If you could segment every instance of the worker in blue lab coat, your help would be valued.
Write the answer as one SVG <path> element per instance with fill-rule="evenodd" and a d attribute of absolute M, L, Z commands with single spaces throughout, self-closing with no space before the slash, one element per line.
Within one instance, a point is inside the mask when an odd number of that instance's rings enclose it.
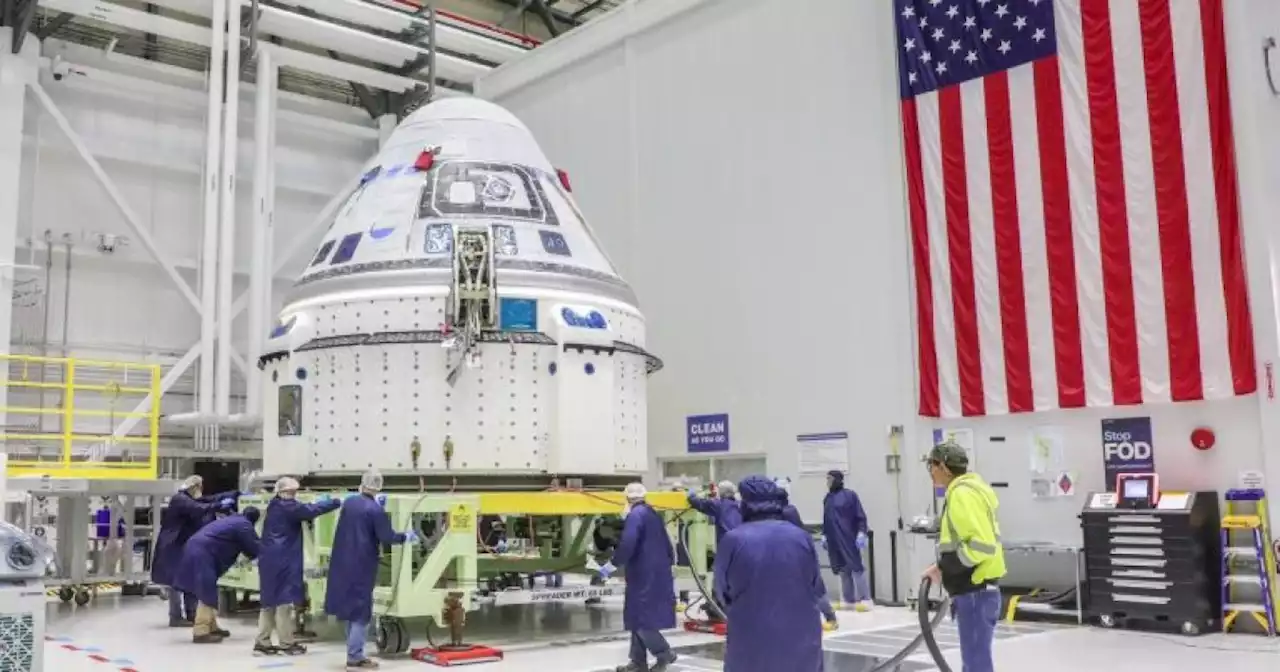
<path fill-rule="evenodd" d="M 844 602 L 853 606 L 859 611 L 866 611 L 871 606 L 871 597 L 861 552 L 867 545 L 868 520 L 858 496 L 854 491 L 845 488 L 843 471 L 833 470 L 827 474 L 828 492 L 824 499 L 823 536 L 822 540 L 828 551 L 831 569 L 840 577 Z"/>
<path fill-rule="evenodd" d="M 724 669 L 734 672 L 819 672 L 823 670 L 822 629 L 819 618 L 821 601 L 826 598 L 815 546 L 809 535 L 782 518 L 787 495 L 766 476 L 751 476 L 740 482 L 739 487 L 744 524 L 725 536 L 714 567 L 715 593 L 727 613 L 728 627 Z"/>
<path fill-rule="evenodd" d="M 229 636 L 229 632 L 220 628 L 217 622 L 218 594 L 217 582 L 236 562 L 241 554 L 253 560 L 259 556 L 260 542 L 254 527 L 260 516 L 258 509 L 248 506 L 242 513 L 226 516 L 206 525 L 193 535 L 184 549 L 182 561 L 176 581 L 176 588 L 195 594 L 199 602 L 193 625 L 193 641 L 198 644 L 219 643 Z"/>
<path fill-rule="evenodd" d="M 204 496 L 202 492 L 203 481 L 200 476 L 194 475 L 185 480 L 178 491 L 169 501 L 162 514 L 160 528 L 156 539 L 151 571 L 152 582 L 169 588 L 169 627 L 192 627 L 197 610 L 197 596 L 176 589 L 175 583 L 185 546 L 190 538 L 202 527 L 213 519 L 218 511 L 228 512 L 234 509 L 239 493 L 233 492 Z"/>
<path fill-rule="evenodd" d="M 676 602 L 673 569 L 675 555 L 662 518 L 645 500 L 647 491 L 640 482 L 628 484 L 625 490 L 624 526 L 621 539 L 610 561 L 600 568 L 599 573 L 605 580 L 620 567 L 626 568 L 625 600 L 623 617 L 625 629 L 631 632 L 630 662 L 616 668 L 617 672 L 663 672 L 678 658 L 660 632 L 676 626 L 675 606 Z M 652 667 L 647 664 L 648 654 L 652 654 L 657 661 Z"/>
<path fill-rule="evenodd" d="M 713 499 L 699 497 L 695 489 L 688 489 L 687 496 L 690 507 L 709 517 L 715 525 L 715 535 L 717 547 L 725 534 L 742 523 L 742 517 L 736 497 L 736 487 L 731 481 L 723 481 L 717 487 L 717 496 Z"/>
<path fill-rule="evenodd" d="M 384 478 L 375 470 L 371 470 L 362 477 L 359 493 L 350 495 L 343 501 L 334 536 L 332 556 L 330 560 L 324 610 L 344 623 L 346 631 L 348 669 L 377 669 L 378 663 L 366 657 L 364 650 L 367 632 L 372 619 L 373 594 L 382 546 L 417 542 L 418 536 L 412 528 L 403 533 L 395 532 L 379 498 Z"/>
<path fill-rule="evenodd" d="M 775 480 L 775 484 L 783 493 L 782 519 L 791 523 L 808 534 L 796 507 L 789 502 L 789 497 L 791 482 L 789 478 L 782 477 Z M 825 594 L 824 588 L 824 595 L 819 601 L 819 607 L 827 624 L 829 629 L 833 630 L 838 627 L 838 621 L 834 609 Z"/>
<path fill-rule="evenodd" d="M 336 510 L 342 503 L 322 494 L 313 504 L 302 504 L 295 499 L 301 484 L 291 477 L 283 477 L 276 482 L 274 498 L 267 507 L 263 529 L 259 561 L 260 599 L 259 633 L 254 646 L 254 653 L 298 655 L 305 653 L 307 649 L 295 640 L 294 605 L 303 603 L 305 592 L 302 539 L 303 525 L 319 516 Z M 279 635 L 280 648 L 273 646 L 272 633 Z"/>

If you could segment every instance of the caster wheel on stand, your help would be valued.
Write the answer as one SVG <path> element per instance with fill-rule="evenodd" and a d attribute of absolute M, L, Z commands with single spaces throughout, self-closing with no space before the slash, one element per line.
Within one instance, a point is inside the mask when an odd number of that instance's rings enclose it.
<path fill-rule="evenodd" d="M 375 641 L 379 655 L 400 655 L 408 652 L 410 647 L 410 637 L 404 621 L 400 618 L 388 617 L 378 618 Z"/>
<path fill-rule="evenodd" d="M 1116 619 L 1112 616 L 1107 614 L 1099 615 L 1099 625 L 1104 628 L 1114 628 L 1117 624 Z"/>
<path fill-rule="evenodd" d="M 1201 629 L 1197 624 L 1190 622 L 1184 622 L 1181 626 L 1180 630 L 1185 635 L 1193 636 L 1201 633 Z"/>
<path fill-rule="evenodd" d="M 75 596 L 75 591 L 69 587 L 63 587 L 58 590 L 58 597 L 62 603 L 70 603 Z"/>
<path fill-rule="evenodd" d="M 91 601 L 91 595 L 89 591 L 81 588 L 74 596 L 74 603 L 78 606 L 85 606 Z"/>

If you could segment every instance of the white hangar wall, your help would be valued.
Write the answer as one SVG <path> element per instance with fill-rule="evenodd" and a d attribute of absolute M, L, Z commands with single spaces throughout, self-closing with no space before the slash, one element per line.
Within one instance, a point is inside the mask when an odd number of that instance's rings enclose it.
<path fill-rule="evenodd" d="M 1215 402 L 1085 410 L 938 422 L 916 416 L 912 295 L 904 198 L 891 4 L 809 0 L 801 12 L 783 0 L 641 0 L 499 69 L 477 82 L 477 93 L 507 106 L 530 126 L 553 161 L 569 172 L 583 209 L 641 301 L 649 323 L 649 344 L 668 366 L 651 380 L 649 450 L 654 460 L 686 455 L 686 415 L 729 413 L 731 454 L 766 454 L 770 473 L 797 476 L 797 433 L 849 431 L 852 485 L 863 495 L 876 530 L 892 530 L 898 517 L 923 512 L 931 496 L 916 461 L 936 429 L 972 428 L 977 464 L 990 481 L 1009 483 L 1001 490 L 1004 533 L 1008 539 L 1079 543 L 1078 514 L 1088 491 L 1103 488 L 1102 418 L 1151 417 L 1158 468 L 1168 488 L 1233 488 L 1242 469 L 1267 469 L 1271 482 L 1280 483 L 1280 454 L 1265 460 L 1263 433 L 1275 414 L 1266 398 L 1248 397 Z M 1076 496 L 1041 501 L 1031 497 L 1029 449 L 1033 427 L 1056 426 L 1066 445 L 1062 468 L 1078 477 Z M 1267 124 L 1277 105 L 1251 72 L 1232 81 L 1240 143 Z M 1260 360 L 1276 351 L 1274 310 L 1261 313 L 1258 304 L 1272 305 L 1269 260 L 1251 248 L 1250 271 Z M 1254 33 L 1280 33 L 1280 20 L 1249 26 L 1256 6 L 1232 2 L 1229 36 L 1248 28 L 1249 39 L 1229 39 L 1234 58 L 1261 69 Z M 1274 189 L 1264 190 L 1265 178 L 1241 176 L 1250 241 L 1269 237 L 1261 213 L 1276 211 Z M 884 468 L 889 425 L 904 425 L 902 495 Z M 820 517 L 821 479 L 805 478 L 794 495 L 807 521 Z M 1218 446 L 1206 453 L 1193 449 L 1188 435 L 1201 425 L 1216 431 Z M 1254 162 L 1242 147 L 1241 173 L 1273 161 L 1256 148 Z M 1038 558 L 1013 564 L 1020 574 L 1043 562 Z M 880 568 L 888 567 L 884 545 L 876 552 Z M 1052 573 L 1069 578 L 1070 562 Z M 1240 108 L 1261 108 L 1245 120 Z M 1280 143 L 1280 133 L 1268 131 L 1269 142 Z M 1272 428 L 1267 445 L 1280 440 Z"/>
<path fill-rule="evenodd" d="M 35 277 L 42 287 L 46 262 L 45 231 L 52 235 L 53 253 L 48 283 L 50 355 L 58 356 L 64 336 L 71 356 L 172 364 L 200 339 L 200 318 L 148 252 L 53 119 L 28 95 L 24 134 L 22 202 L 18 231 L 17 263 L 41 266 L 40 272 L 19 271 L 18 279 Z M 202 179 L 205 136 L 204 77 L 196 73 L 50 40 L 43 45 L 44 58 L 59 56 L 89 72 L 83 76 L 71 73 L 58 82 L 44 69 L 41 83 L 162 251 L 195 290 L 201 242 L 203 198 Z M 300 235 L 318 241 L 324 230 L 305 230 L 333 195 L 352 179 L 378 146 L 377 126 L 361 109 L 281 94 L 276 156 L 275 252 L 279 252 Z M 237 186 L 236 295 L 247 289 L 254 205 L 252 201 L 254 86 L 242 86 Z M 36 305 L 15 308 L 12 331 L 13 352 L 39 353 L 42 346 L 43 308 Z M 310 241 L 274 280 L 276 300 L 269 310 L 269 321 L 316 245 Z M 172 414 L 189 410 L 191 385 L 180 385 L 164 398 L 163 413 Z M 245 357 L 246 310 L 232 325 L 237 352 Z M 100 234 L 112 234 L 124 240 L 109 255 L 97 249 Z M 243 379 L 233 366 L 234 410 L 241 406 Z M 66 241 L 71 241 L 70 290 L 67 294 Z M 293 123 L 304 114 L 311 123 Z"/>
<path fill-rule="evenodd" d="M 728 413 L 731 453 L 767 455 L 771 474 L 796 476 L 795 436 L 806 433 L 848 431 L 856 460 L 849 482 L 864 495 L 875 529 L 888 530 L 897 516 L 893 483 L 882 467 L 890 423 L 915 431 L 909 314 L 897 307 L 908 304 L 907 230 L 902 224 L 897 136 L 885 132 L 896 124 L 897 99 L 866 94 L 894 87 L 891 35 L 871 30 L 855 40 L 849 26 L 889 25 L 891 3 L 808 0 L 800 12 L 794 3 L 750 0 L 675 3 L 651 0 L 633 3 L 551 43 L 477 83 L 477 92 L 508 107 L 528 124 L 554 163 L 568 171 L 574 190 L 605 249 L 637 292 L 648 322 L 648 347 L 667 365 L 650 379 L 650 458 L 686 455 L 685 418 L 690 415 Z M 822 490 L 819 477 L 796 482 L 795 497 L 806 520 L 820 520 Z"/>

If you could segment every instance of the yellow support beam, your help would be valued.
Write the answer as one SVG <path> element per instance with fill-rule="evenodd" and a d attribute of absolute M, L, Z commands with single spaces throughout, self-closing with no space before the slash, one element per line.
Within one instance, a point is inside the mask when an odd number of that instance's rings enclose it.
<path fill-rule="evenodd" d="M 614 491 L 591 492 L 571 491 L 553 491 L 549 492 L 497 492 L 477 493 L 480 501 L 480 514 L 485 515 L 599 515 L 620 514 L 625 504 L 625 497 L 622 492 Z M 682 511 L 689 508 L 685 492 L 650 492 L 645 500 L 658 511 Z"/>

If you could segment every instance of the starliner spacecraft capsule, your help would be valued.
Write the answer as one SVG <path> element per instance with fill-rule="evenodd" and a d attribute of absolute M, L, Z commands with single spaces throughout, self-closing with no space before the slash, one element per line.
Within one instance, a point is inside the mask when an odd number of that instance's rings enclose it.
<path fill-rule="evenodd" d="M 567 176 L 552 166 L 523 122 L 495 104 L 472 98 L 448 98 L 427 105 L 405 119 L 367 166 L 360 184 L 337 212 L 333 223 L 285 303 L 259 363 L 264 372 L 264 472 L 305 475 L 319 482 L 378 468 L 387 476 L 451 477 L 493 484 L 545 479 L 549 475 L 583 479 L 586 484 L 615 485 L 646 469 L 646 379 L 662 362 L 645 350 L 645 323 L 632 290 L 619 276 L 574 201 Z"/>

